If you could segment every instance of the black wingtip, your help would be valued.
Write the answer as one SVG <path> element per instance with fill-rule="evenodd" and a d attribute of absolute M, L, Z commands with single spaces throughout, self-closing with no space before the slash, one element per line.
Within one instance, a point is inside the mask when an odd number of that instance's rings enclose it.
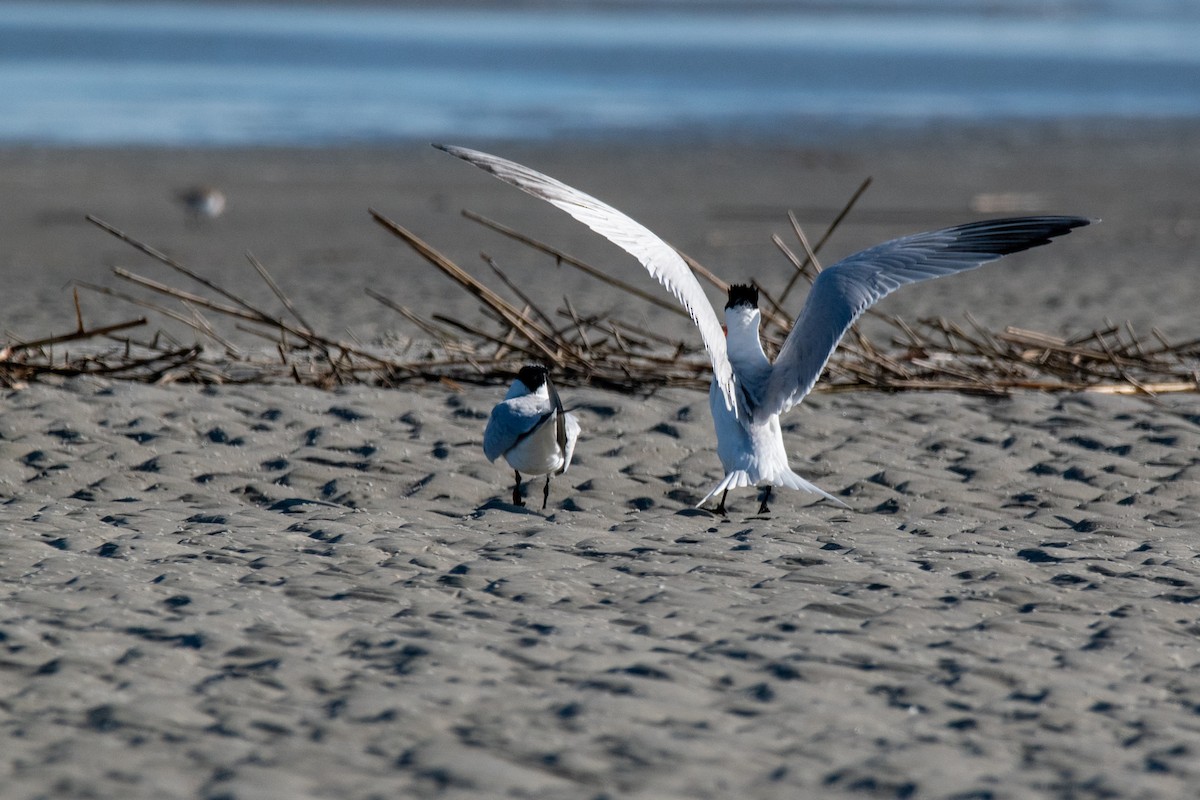
<path fill-rule="evenodd" d="M 955 250 L 977 249 L 981 252 L 997 257 L 1044 245 L 1056 238 L 1097 221 L 1086 217 L 1061 215 L 1002 218 L 986 220 L 964 224 L 953 228 L 957 240 Z"/>
<path fill-rule="evenodd" d="M 1054 238 L 1067 233 L 1074 229 L 1083 227 L 1093 224 L 1094 220 L 1090 218 L 1075 216 L 1064 216 L 1060 217 L 1048 217 L 1046 226 L 1047 230 L 1046 234 L 1048 238 Z"/>
<path fill-rule="evenodd" d="M 460 146 L 441 143 L 430 143 L 433 147 L 461 160 L 465 161 L 489 172 L 494 172 L 496 168 L 485 159 L 481 161 L 481 157 L 486 155 L 470 149 Z"/>
<path fill-rule="evenodd" d="M 470 160 L 467 155 L 469 151 L 465 148 L 455 145 L 435 142 L 430 144 L 437 149 L 464 160 Z"/>

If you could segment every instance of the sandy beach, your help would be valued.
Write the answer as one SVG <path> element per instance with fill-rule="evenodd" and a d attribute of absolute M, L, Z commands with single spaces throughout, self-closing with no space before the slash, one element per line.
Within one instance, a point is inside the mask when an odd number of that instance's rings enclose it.
<path fill-rule="evenodd" d="M 399 388 L 151 385 L 73 378 L 6 390 L 0 432 L 0 725 L 6 745 L 0 768 L 6 798 L 831 798 L 1177 798 L 1191 796 L 1200 777 L 1200 544 L 1200 401 L 1194 393 L 1151 398 L 1025 393 L 993 399 L 946 393 L 815 393 L 784 420 L 793 469 L 851 505 L 851 512 L 784 490 L 761 518 L 752 491 L 731 496 L 728 520 L 691 508 L 720 476 L 705 393 L 675 388 L 639 397 L 586 387 L 563 391 L 584 428 L 570 472 L 553 482 L 547 512 L 509 505 L 510 471 L 482 457 L 481 430 L 501 387 L 408 384 Z M 1104 220 L 1058 242 L 978 271 L 897 292 L 884 308 L 907 317 L 971 314 L 985 325 L 1080 333 L 1112 320 L 1181 340 L 1199 337 L 1200 127 L 1149 125 L 857 134 L 822 144 L 651 141 L 567 143 L 462 142 L 517 159 L 612 202 L 724 277 L 782 284 L 791 269 L 769 238 L 788 233 L 787 209 L 819 232 L 866 176 L 874 185 L 823 254 L 826 262 L 893 236 L 1002 213 L 1075 213 Z M 461 218 L 463 206 L 520 228 L 651 290 L 655 286 L 634 261 L 560 213 L 423 144 L 331 150 L 0 150 L 0 181 L 9 194 L 0 223 L 4 326 L 10 338 L 33 339 L 73 328 L 72 280 L 115 286 L 113 265 L 165 279 L 162 268 L 82 220 L 90 212 L 251 297 L 270 300 L 243 257 L 253 251 L 319 328 L 371 343 L 400 343 L 419 332 L 363 292 L 366 286 L 413 307 L 478 320 L 476 305 L 368 218 L 375 207 L 473 269 L 485 250 L 553 307 L 564 293 L 598 311 L 623 305 L 624 297 Z M 230 199 L 224 216 L 197 224 L 173 200 L 181 187 L 218 185 Z M 80 292 L 86 321 L 100 325 L 142 313 L 96 294 Z M 640 321 L 686 336 L 687 324 L 645 311 Z"/>

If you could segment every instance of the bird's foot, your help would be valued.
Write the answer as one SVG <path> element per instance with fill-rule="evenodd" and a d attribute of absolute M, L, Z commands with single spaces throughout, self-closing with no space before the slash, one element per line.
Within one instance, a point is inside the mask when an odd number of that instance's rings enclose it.
<path fill-rule="evenodd" d="M 516 482 L 513 489 L 512 500 L 512 504 L 519 507 L 524 507 L 525 505 L 521 495 L 521 477 L 518 471 L 516 474 Z"/>
<path fill-rule="evenodd" d="M 725 503 L 728 493 L 728 488 L 722 492 L 721 500 L 715 508 L 715 512 L 723 517 L 727 518 L 728 514 Z"/>
<path fill-rule="evenodd" d="M 760 506 L 757 513 L 760 514 L 769 514 L 770 510 L 768 505 L 768 501 L 771 496 L 773 487 L 767 484 L 760 499 Z"/>

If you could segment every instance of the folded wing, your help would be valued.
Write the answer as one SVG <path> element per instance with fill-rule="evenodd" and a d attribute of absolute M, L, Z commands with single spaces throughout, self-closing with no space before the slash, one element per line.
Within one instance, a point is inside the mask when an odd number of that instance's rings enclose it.
<path fill-rule="evenodd" d="M 578 421 L 574 414 L 568 412 L 564 416 L 564 420 L 566 435 L 566 443 L 563 450 L 564 458 L 563 465 L 558 474 L 561 474 L 567 470 L 571 463 L 575 446 L 581 429 Z"/>
<path fill-rule="evenodd" d="M 635 257 L 685 308 L 697 326 L 711 359 L 715 377 L 729 409 L 737 413 L 733 371 L 727 359 L 724 335 L 720 322 L 693 273 L 677 252 L 652 232 L 623 213 L 600 201 L 561 182 L 514 162 L 478 151 L 460 147 L 435 144 L 434 146 L 481 168 L 508 183 L 559 208 Z"/>
<path fill-rule="evenodd" d="M 492 412 L 484 432 L 483 449 L 486 456 L 490 462 L 505 454 L 523 439 L 551 420 L 555 415 L 553 409 L 544 411 L 533 411 L 527 406 L 506 401 L 497 405 Z"/>
<path fill-rule="evenodd" d="M 849 326 L 867 309 L 900 286 L 965 271 L 1010 254 L 1049 243 L 1053 239 L 1092 222 L 1085 218 L 1066 216 L 1041 216 L 981 221 L 895 239 L 854 254 L 821 272 L 815 281 L 799 317 L 776 358 L 762 402 L 754 411 L 756 420 L 782 413 L 796 404 L 812 389 L 824 366 Z"/>

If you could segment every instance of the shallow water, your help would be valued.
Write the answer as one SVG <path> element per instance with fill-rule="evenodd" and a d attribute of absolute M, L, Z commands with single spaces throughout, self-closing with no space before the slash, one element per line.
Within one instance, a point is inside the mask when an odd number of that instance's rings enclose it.
<path fill-rule="evenodd" d="M 867 1 L 844 7 L 807 2 L 762 3 L 747 12 L 744 6 L 691 2 L 602 5 L 567 3 L 502 11 L 484 8 L 88 3 L 10 3 L 0 13 L 0 93 L 7 109 L 0 117 L 0 142 L 187 145 L 320 144 L 401 139 L 686 133 L 693 135 L 781 133 L 812 125 L 913 125 L 941 119 L 1200 117 L 1200 12 L 1188 3 L 884 3 Z"/>

